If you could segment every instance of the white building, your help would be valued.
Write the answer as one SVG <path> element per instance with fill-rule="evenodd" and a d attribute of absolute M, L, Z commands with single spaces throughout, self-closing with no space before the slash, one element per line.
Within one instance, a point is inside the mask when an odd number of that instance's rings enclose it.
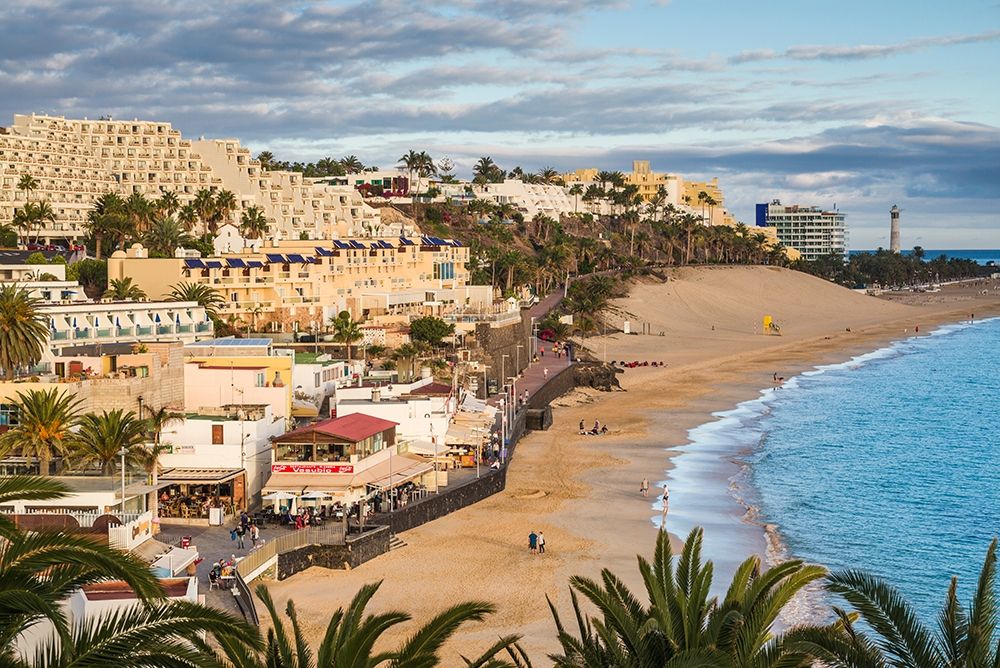
<path fill-rule="evenodd" d="M 343 388 L 337 392 L 336 413 L 338 417 L 359 413 L 379 418 L 397 423 L 396 432 L 398 440 L 429 442 L 437 436 L 443 444 L 443 435 L 447 432 L 449 422 L 457 409 L 457 401 L 450 386 L 434 382 L 431 377 L 413 383 L 384 385 L 380 387 Z"/>
<path fill-rule="evenodd" d="M 784 205 L 778 200 L 774 200 L 769 204 L 756 204 L 756 225 L 760 227 L 770 227 L 775 229 L 779 242 L 800 252 L 803 259 L 814 260 L 832 253 L 846 256 L 848 237 L 845 214 L 837 210 L 825 210 L 816 206 Z"/>
<path fill-rule="evenodd" d="M 168 425 L 162 432 L 161 440 L 171 447 L 160 459 L 162 470 L 159 479 L 160 484 L 205 486 L 224 484 L 230 487 L 226 496 L 232 496 L 238 508 L 253 505 L 268 475 L 271 457 L 271 438 L 285 433 L 285 421 L 275 416 L 270 405 L 245 404 L 201 408 Z"/>
<path fill-rule="evenodd" d="M 529 220 L 540 214 L 558 220 L 563 215 L 569 215 L 586 210 L 582 201 L 568 194 L 568 188 L 559 185 L 531 184 L 515 179 L 508 179 L 501 183 L 490 183 L 474 186 L 474 192 L 478 198 L 490 200 L 499 205 L 509 204 L 516 208 Z"/>

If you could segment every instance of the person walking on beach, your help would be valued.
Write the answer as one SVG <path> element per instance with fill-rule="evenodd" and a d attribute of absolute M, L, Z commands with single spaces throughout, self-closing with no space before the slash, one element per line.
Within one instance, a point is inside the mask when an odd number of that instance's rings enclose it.
<path fill-rule="evenodd" d="M 640 491 L 643 496 L 647 498 L 648 494 L 649 484 L 648 479 L 644 478 L 641 482 L 640 487 Z"/>
<path fill-rule="evenodd" d="M 529 540 L 529 550 L 531 554 L 535 554 L 537 552 L 538 538 L 533 529 L 529 534 L 528 538 Z"/>
<path fill-rule="evenodd" d="M 665 528 L 666 517 L 667 517 L 669 506 L 669 488 L 665 483 L 663 489 L 662 504 L 662 508 L 661 529 Z"/>
<path fill-rule="evenodd" d="M 541 531 L 539 531 L 537 539 L 538 546 L 538 550 L 539 554 L 545 554 L 545 542 L 544 533 Z"/>

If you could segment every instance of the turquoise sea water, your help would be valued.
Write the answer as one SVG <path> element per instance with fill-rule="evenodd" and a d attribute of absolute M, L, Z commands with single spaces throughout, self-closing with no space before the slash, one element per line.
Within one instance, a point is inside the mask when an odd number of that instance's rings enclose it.
<path fill-rule="evenodd" d="M 968 259 L 976 261 L 978 264 L 985 265 L 990 262 L 996 264 L 1000 264 L 1000 249 L 947 249 L 943 250 L 939 249 L 925 249 L 925 260 L 930 260 L 938 257 L 943 254 L 948 258 Z M 849 254 L 866 253 L 874 253 L 874 250 L 852 250 Z M 901 254 L 908 255 L 912 254 L 912 249 L 903 249 Z"/>
<path fill-rule="evenodd" d="M 939 609 L 952 574 L 958 574 L 960 589 L 967 601 L 989 542 L 1000 529 L 1000 318 L 944 327 L 927 336 L 909 338 L 844 364 L 821 367 L 791 379 L 783 389 L 771 390 L 691 432 L 692 444 L 684 447 L 672 477 L 671 516 L 684 499 L 696 503 L 705 486 L 692 482 L 700 470 L 725 475 L 733 497 L 756 509 L 755 521 L 775 526 L 786 554 L 835 568 L 861 567 L 891 580 L 927 617 Z M 687 517 L 681 508 L 672 528 L 682 531 L 712 515 L 701 510 Z M 708 544 L 709 557 L 725 562 L 733 546 Z"/>

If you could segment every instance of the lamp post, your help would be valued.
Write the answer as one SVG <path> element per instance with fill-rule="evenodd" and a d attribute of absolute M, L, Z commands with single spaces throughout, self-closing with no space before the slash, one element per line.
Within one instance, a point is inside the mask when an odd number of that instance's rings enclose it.
<path fill-rule="evenodd" d="M 434 434 L 434 426 L 432 422 L 429 427 L 433 448 L 434 454 L 433 467 L 434 465 L 434 489 L 436 495 L 439 491 L 438 472 L 438 457 L 437 438 Z M 425 414 L 425 418 L 430 418 L 430 413 Z"/>
<path fill-rule="evenodd" d="M 511 385 L 511 400 L 510 413 L 512 426 L 516 419 L 517 407 L 517 402 L 518 398 L 516 386 L 516 375 L 509 378 Z"/>
<path fill-rule="evenodd" d="M 501 424 L 500 426 L 501 432 L 501 462 L 505 464 L 506 446 L 506 414 L 505 397 L 501 397 L 500 402 L 501 416 L 500 420 Z"/>
<path fill-rule="evenodd" d="M 502 383 L 505 378 L 505 360 L 511 356 L 508 354 L 501 354 L 501 371 L 500 375 L 498 379 L 498 383 Z"/>
<path fill-rule="evenodd" d="M 521 370 L 520 363 L 520 350 L 525 346 L 519 343 L 516 347 L 516 357 L 515 376 L 519 374 Z"/>
<path fill-rule="evenodd" d="M 129 451 L 126 448 L 122 447 L 118 452 L 121 458 L 121 500 L 120 505 L 122 514 L 124 514 L 125 490 L 125 458 Z"/>

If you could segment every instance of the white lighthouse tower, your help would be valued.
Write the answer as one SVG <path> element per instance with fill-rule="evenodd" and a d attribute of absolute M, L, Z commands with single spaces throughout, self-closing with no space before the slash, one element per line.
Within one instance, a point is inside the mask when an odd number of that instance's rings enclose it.
<path fill-rule="evenodd" d="M 900 237 L 900 210 L 898 206 L 894 205 L 890 210 L 891 221 L 890 240 L 890 251 L 894 253 L 899 253 L 901 250 Z"/>

